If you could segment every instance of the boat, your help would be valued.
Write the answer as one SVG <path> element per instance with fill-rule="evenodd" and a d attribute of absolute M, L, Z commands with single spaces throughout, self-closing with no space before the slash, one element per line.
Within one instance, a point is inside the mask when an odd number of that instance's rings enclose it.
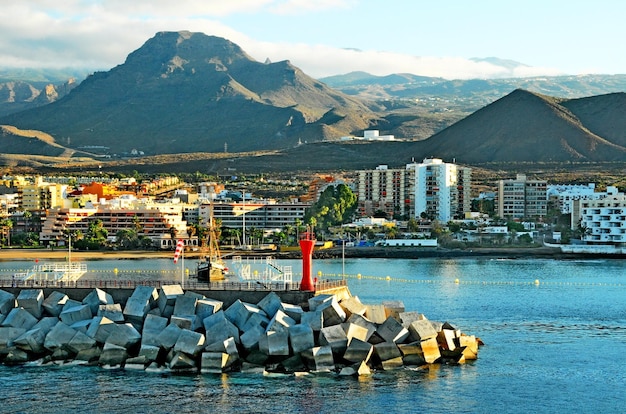
<path fill-rule="evenodd" d="M 225 280 L 228 270 L 228 269 L 223 260 L 219 247 L 219 242 L 217 234 L 217 229 L 211 208 L 209 219 L 207 253 L 197 262 L 196 277 L 199 282 L 209 282 Z"/>

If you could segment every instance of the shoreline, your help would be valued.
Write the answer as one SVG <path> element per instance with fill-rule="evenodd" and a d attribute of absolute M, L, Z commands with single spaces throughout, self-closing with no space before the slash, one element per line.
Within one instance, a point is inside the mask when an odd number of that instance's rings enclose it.
<path fill-rule="evenodd" d="M 433 258 L 484 257 L 513 258 L 535 257 L 556 258 L 589 257 L 588 255 L 570 254 L 562 253 L 559 248 L 549 247 L 513 248 L 509 247 L 495 248 L 486 247 L 467 249 L 418 248 L 402 247 L 353 247 L 344 249 L 335 247 L 333 248 L 314 251 L 313 255 L 314 259 L 344 258 L 373 258 L 406 259 Z M 149 259 L 154 258 L 162 259 L 173 258 L 174 252 L 169 250 L 159 251 L 144 251 L 140 250 L 120 251 L 71 251 L 72 259 L 95 260 Z M 64 249 L 32 249 L 6 248 L 0 250 L 0 260 L 24 260 L 67 259 L 68 251 Z M 301 259 L 301 252 L 263 252 L 223 251 L 223 256 L 274 256 L 279 259 Z M 205 253 L 198 251 L 193 252 L 184 252 L 184 258 L 199 260 Z"/>

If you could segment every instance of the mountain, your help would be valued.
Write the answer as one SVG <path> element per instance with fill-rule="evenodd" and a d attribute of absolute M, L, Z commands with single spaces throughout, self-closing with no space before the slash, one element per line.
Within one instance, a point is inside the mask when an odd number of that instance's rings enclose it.
<path fill-rule="evenodd" d="M 39 82 L 2 79 L 0 77 L 0 116 L 3 116 L 22 111 L 28 109 L 46 105 L 59 99 L 68 94 L 77 84 L 74 78 L 69 78 L 64 81 L 56 83 Z"/>
<path fill-rule="evenodd" d="M 334 139 L 361 132 L 378 116 L 364 104 L 332 89 L 305 74 L 289 62 L 260 63 L 252 59 L 238 46 L 228 40 L 199 33 L 181 32 L 159 32 L 141 47 L 129 55 L 124 63 L 106 72 L 93 73 L 66 96 L 54 103 L 3 117 L 0 123 L 20 128 L 41 130 L 53 136 L 59 144 L 74 148 L 101 148 L 113 154 L 122 154 L 135 150 L 150 154 L 197 152 L 234 152 L 286 148 L 302 142 Z"/>
<path fill-rule="evenodd" d="M 580 161 L 593 162 L 626 160 L 625 134 L 623 129 L 626 104 L 626 94 L 622 93 L 572 100 L 550 97 L 523 90 L 517 90 L 479 110 L 415 146 L 416 150 L 442 158 L 453 159 L 465 163 L 512 162 L 569 162 Z"/>

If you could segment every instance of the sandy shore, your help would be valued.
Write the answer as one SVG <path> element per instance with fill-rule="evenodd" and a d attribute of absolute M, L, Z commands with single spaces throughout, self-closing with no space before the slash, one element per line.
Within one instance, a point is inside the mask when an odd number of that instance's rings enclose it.
<path fill-rule="evenodd" d="M 173 258 L 174 251 L 73 251 L 71 252 L 72 258 L 81 259 L 138 259 L 161 258 Z M 24 260 L 47 259 L 63 259 L 67 257 L 69 251 L 61 249 L 0 249 L 0 260 Z M 198 258 L 201 254 L 197 252 L 186 252 L 184 258 Z"/>

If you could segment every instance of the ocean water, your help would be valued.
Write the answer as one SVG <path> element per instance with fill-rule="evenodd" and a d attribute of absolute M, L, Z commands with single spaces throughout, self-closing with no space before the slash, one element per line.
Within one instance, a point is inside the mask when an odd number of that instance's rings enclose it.
<path fill-rule="evenodd" d="M 0 411 L 9 413 L 126 412 L 175 413 L 207 412 L 224 413 L 383 413 L 494 413 L 543 412 L 614 413 L 626 410 L 626 377 L 624 366 L 626 359 L 626 262 L 621 260 L 481 259 L 386 259 L 317 260 L 313 265 L 318 278 L 346 277 L 350 291 L 365 303 L 375 304 L 390 300 L 401 300 L 407 310 L 424 313 L 431 320 L 448 321 L 464 332 L 479 336 L 485 344 L 479 351 L 479 360 L 462 365 L 435 365 L 425 369 L 378 372 L 365 378 L 339 377 L 329 374 L 298 377 L 265 377 L 260 374 L 180 375 L 80 366 L 46 367 L 30 366 L 14 367 L 0 366 L 0 381 L 3 396 Z M 170 260 L 102 260 L 89 262 L 89 278 L 171 278 L 180 272 Z M 12 271 L 31 266 L 25 262 L 1 262 L 0 278 Z M 299 261 L 287 261 L 298 273 Z"/>

